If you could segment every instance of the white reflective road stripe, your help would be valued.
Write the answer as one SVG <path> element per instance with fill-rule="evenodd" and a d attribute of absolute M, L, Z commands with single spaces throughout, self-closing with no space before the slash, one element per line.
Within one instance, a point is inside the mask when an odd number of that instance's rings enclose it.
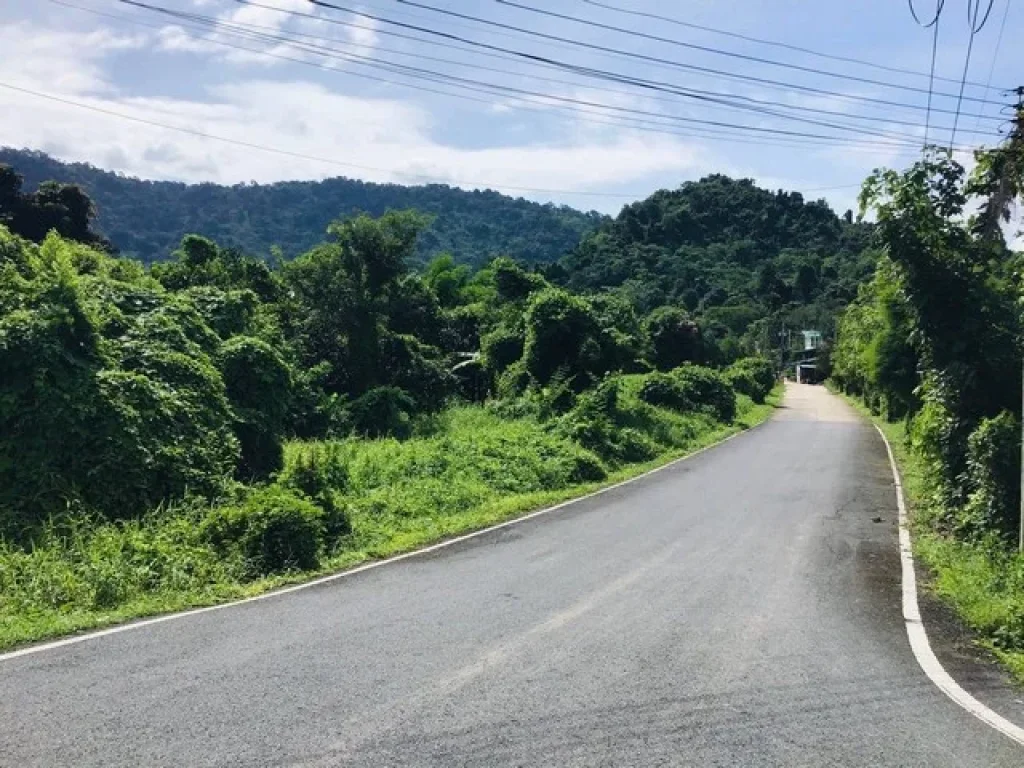
<path fill-rule="evenodd" d="M 908 520 L 901 479 L 889 442 L 881 429 L 875 425 L 885 444 L 893 474 L 896 491 L 899 516 L 899 541 L 902 570 L 902 606 L 906 629 L 911 648 L 922 670 L 939 689 L 963 709 L 1024 747 L 1024 730 L 984 705 L 959 686 L 942 666 L 931 648 L 921 616 L 917 597 L 916 578 Z"/>

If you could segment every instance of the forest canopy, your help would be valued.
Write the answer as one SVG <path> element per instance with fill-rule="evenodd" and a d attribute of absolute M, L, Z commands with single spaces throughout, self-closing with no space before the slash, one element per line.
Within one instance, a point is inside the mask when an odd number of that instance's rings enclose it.
<path fill-rule="evenodd" d="M 224 246 L 266 259 L 276 247 L 286 259 L 298 256 L 321 241 L 331 221 L 363 212 L 377 217 L 389 210 L 415 209 L 432 217 L 418 238 L 413 258 L 422 263 L 445 251 L 461 262 L 479 266 L 494 255 L 506 255 L 528 263 L 553 261 L 568 252 L 606 217 L 594 212 L 586 213 L 564 206 L 541 204 L 491 191 L 466 191 L 445 185 L 408 186 L 372 183 L 341 177 L 312 181 L 225 185 L 142 180 L 104 171 L 84 163 L 62 163 L 40 152 L 0 147 L 0 164 L 8 164 L 24 177 L 26 190 L 33 191 L 46 180 L 78 185 L 94 202 L 97 214 L 95 226 L 122 253 L 149 263 L 167 259 L 186 234 L 200 234 Z"/>

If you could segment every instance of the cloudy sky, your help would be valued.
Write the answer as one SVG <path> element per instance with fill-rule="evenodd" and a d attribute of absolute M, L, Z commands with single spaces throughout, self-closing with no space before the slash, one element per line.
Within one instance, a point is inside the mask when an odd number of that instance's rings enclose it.
<path fill-rule="evenodd" d="M 0 6 L 0 145 L 29 148 L 146 178 L 229 183 L 348 176 L 367 180 L 491 187 L 510 194 L 613 212 L 630 200 L 713 172 L 752 177 L 765 186 L 791 188 L 828 200 L 840 211 L 852 206 L 858 182 L 876 165 L 902 166 L 912 159 L 924 135 L 932 31 L 917 27 L 905 3 L 894 0 L 682 0 L 672 3 L 641 0 L 567 0 L 330 0 L 331 8 L 299 0 L 6 0 Z M 969 37 L 966 0 L 947 0 L 940 22 L 930 136 L 947 144 L 956 118 L 958 146 L 997 142 L 1006 89 L 1024 82 L 1024 6 L 994 0 L 990 18 L 975 37 L 960 116 L 955 115 Z M 934 12 L 935 0 L 914 0 L 923 16 Z"/>

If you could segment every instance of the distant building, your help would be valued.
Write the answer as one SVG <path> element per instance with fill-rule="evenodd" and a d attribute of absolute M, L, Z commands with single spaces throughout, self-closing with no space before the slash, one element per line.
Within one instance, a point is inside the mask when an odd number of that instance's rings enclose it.
<path fill-rule="evenodd" d="M 820 331 L 814 330 L 803 330 L 804 344 L 803 353 L 800 360 L 795 363 L 795 375 L 797 383 L 818 383 L 817 366 L 817 351 L 822 343 L 822 335 Z"/>
<path fill-rule="evenodd" d="M 802 333 L 804 337 L 804 350 L 806 351 L 818 349 L 822 342 L 822 335 L 820 331 L 814 330 L 803 330 Z"/>

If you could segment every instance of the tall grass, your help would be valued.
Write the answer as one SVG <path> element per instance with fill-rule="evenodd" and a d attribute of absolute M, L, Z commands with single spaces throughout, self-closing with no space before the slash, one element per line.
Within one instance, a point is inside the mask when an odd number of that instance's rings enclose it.
<path fill-rule="evenodd" d="M 203 523 L 219 510 L 209 505 L 179 505 L 158 510 L 141 520 L 111 523 L 80 515 L 50 527 L 26 551 L 0 541 L 0 648 L 138 617 L 247 596 L 377 557 L 383 557 L 486 525 L 625 479 L 768 418 L 773 404 L 757 405 L 741 395 L 735 424 L 723 424 L 702 413 L 682 414 L 641 403 L 635 395 L 640 382 L 625 376 L 622 388 L 620 420 L 647 437 L 658 450 L 654 459 L 630 464 L 604 461 L 531 416 L 505 418 L 478 406 L 455 407 L 436 417 L 419 435 L 404 441 L 354 439 L 330 442 L 292 442 L 286 446 L 286 467 L 315 454 L 335 502 L 347 509 L 351 530 L 322 551 L 319 569 L 255 577 L 240 554 L 216 549 L 203 534 Z"/>

